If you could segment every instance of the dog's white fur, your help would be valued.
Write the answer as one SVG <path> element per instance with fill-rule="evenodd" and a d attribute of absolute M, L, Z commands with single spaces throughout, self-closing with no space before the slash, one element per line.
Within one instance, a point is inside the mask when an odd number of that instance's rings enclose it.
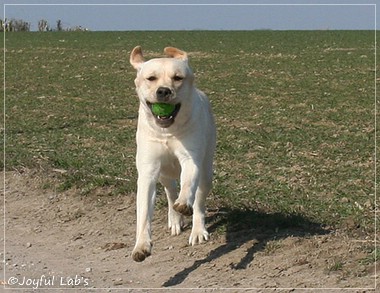
<path fill-rule="evenodd" d="M 216 131 L 212 112 L 207 96 L 194 86 L 194 76 L 188 64 L 187 54 L 179 49 L 168 47 L 163 50 L 168 58 L 156 58 L 145 62 L 143 56 L 141 47 L 137 46 L 131 51 L 130 62 L 137 71 L 137 76 L 135 80 L 136 90 L 140 101 L 138 123 L 136 138 L 137 144 L 136 162 L 138 173 L 137 206 L 137 219 L 136 242 L 132 255 L 134 261 L 142 261 L 151 254 L 152 245 L 151 234 L 151 224 L 156 193 L 156 184 L 158 180 L 164 187 L 168 200 L 168 225 L 172 235 L 180 234 L 183 224 L 183 216 L 193 216 L 193 223 L 189 243 L 193 245 L 208 240 L 209 235 L 205 227 L 205 200 L 212 187 L 213 159 L 216 140 Z M 153 115 L 149 105 L 163 100 L 167 103 L 177 104 L 181 105 L 177 115 L 163 126 L 162 121 Z M 158 94 L 158 88 L 168 89 L 168 93 L 163 97 Z M 178 196 L 176 179 L 180 179 L 180 191 Z"/>

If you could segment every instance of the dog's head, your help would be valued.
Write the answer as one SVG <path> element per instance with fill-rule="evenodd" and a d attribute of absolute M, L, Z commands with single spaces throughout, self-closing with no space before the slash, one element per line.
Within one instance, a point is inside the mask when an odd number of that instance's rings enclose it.
<path fill-rule="evenodd" d="M 141 47 L 137 46 L 132 51 L 130 57 L 130 62 L 137 71 L 137 76 L 135 80 L 136 89 L 141 103 L 144 108 L 149 109 L 150 114 L 154 117 L 156 124 L 163 128 L 167 128 L 173 124 L 176 117 L 181 110 L 181 105 L 185 103 L 192 93 L 194 76 L 192 71 L 189 67 L 187 53 L 178 49 L 171 47 L 167 47 L 163 50 L 168 58 L 155 58 L 145 62 L 142 52 Z M 167 116 L 160 116 L 153 113 L 153 103 L 164 103 L 174 105 L 173 110 L 170 114 L 164 114 Z"/>

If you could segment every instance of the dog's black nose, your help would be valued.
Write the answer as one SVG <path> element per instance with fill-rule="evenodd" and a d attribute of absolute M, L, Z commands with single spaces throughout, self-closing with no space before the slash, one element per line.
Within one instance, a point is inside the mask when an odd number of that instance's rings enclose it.
<path fill-rule="evenodd" d="M 156 94 L 158 101 L 164 102 L 168 101 L 172 93 L 171 89 L 166 87 L 159 87 L 156 92 Z"/>

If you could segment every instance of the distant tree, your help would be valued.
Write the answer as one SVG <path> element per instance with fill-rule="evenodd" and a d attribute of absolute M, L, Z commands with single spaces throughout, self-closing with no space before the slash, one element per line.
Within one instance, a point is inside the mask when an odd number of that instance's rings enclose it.
<path fill-rule="evenodd" d="M 0 32 L 13 32 L 26 31 L 30 31 L 31 24 L 27 22 L 20 19 L 9 19 L 11 20 L 5 19 L 6 20 L 0 19 Z M 63 31 L 89 31 L 89 29 L 81 26 L 77 26 L 73 27 L 63 28 L 62 22 L 59 18 L 56 23 L 56 28 L 50 27 L 47 20 L 43 19 L 42 19 L 38 21 L 38 31 L 42 32 Z"/>
<path fill-rule="evenodd" d="M 62 25 L 62 21 L 61 20 L 57 20 L 57 31 L 62 31 L 63 29 Z"/>
<path fill-rule="evenodd" d="M 21 31 L 28 32 L 30 31 L 30 22 L 22 21 L 21 19 L 21 28 L 20 26 Z"/>
<path fill-rule="evenodd" d="M 38 29 L 41 33 L 42 32 L 48 31 L 49 28 L 47 20 L 41 19 L 43 20 L 39 20 L 38 25 Z"/>
<path fill-rule="evenodd" d="M 0 26 L 1 24 L 0 31 L 4 32 L 13 32 L 26 31 L 30 31 L 30 23 L 23 21 L 24 20 L 12 19 L 8 20 L 9 19 L 1 20 L 0 21 Z"/>
<path fill-rule="evenodd" d="M 81 31 L 86 32 L 84 31 L 89 31 L 89 29 L 81 26 L 74 26 L 76 27 L 71 27 L 66 30 L 69 31 Z"/>

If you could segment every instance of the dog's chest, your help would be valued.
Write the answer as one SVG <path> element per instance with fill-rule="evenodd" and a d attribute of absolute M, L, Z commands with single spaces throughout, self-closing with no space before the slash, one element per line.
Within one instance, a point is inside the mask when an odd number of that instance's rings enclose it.
<path fill-rule="evenodd" d="M 178 177 L 179 174 L 181 169 L 180 166 L 178 158 L 178 154 L 176 152 L 176 148 L 178 151 L 178 147 L 176 143 L 176 142 L 173 141 L 169 139 L 170 140 L 162 140 L 160 143 L 160 148 L 161 152 L 159 157 L 161 165 L 161 173 L 171 177 Z"/>

